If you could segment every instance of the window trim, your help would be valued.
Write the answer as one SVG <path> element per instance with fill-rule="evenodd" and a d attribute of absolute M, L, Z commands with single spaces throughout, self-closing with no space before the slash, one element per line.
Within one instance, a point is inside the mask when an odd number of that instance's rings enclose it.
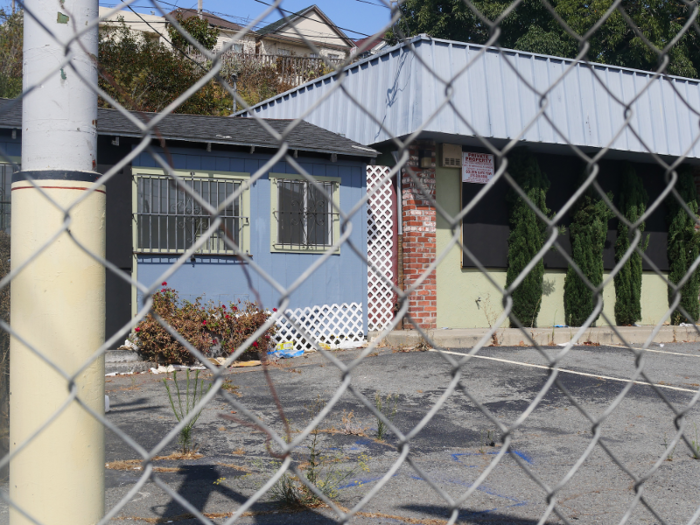
<path fill-rule="evenodd" d="M 278 185 L 279 180 L 308 181 L 308 179 L 298 174 L 275 173 L 271 172 L 269 176 L 271 189 L 270 194 L 271 199 L 270 226 L 270 251 L 273 253 L 311 253 L 320 254 L 328 252 L 328 247 L 306 246 L 294 246 L 286 245 L 282 248 L 277 242 L 278 236 L 278 224 L 276 215 L 278 208 L 278 200 L 279 196 Z M 313 176 L 314 179 L 319 182 L 330 182 L 334 184 L 332 199 L 335 210 L 340 209 L 340 199 L 341 177 Z M 332 228 L 333 241 L 336 242 L 340 237 L 340 216 L 334 214 Z M 340 254 L 340 247 L 338 247 L 332 254 Z"/>
<path fill-rule="evenodd" d="M 159 168 L 132 167 L 132 247 L 133 253 L 139 256 L 158 255 L 178 255 L 186 252 L 186 249 L 171 249 L 151 250 L 138 248 L 138 179 L 142 176 L 152 177 L 157 176 L 166 176 L 163 170 Z M 250 214 L 250 186 L 240 194 L 241 216 L 249 219 L 241 221 L 239 241 L 239 249 L 244 253 L 250 256 L 250 231 L 252 218 Z M 194 177 L 202 179 L 226 179 L 240 181 L 244 184 L 250 179 L 250 174 L 241 172 L 230 172 L 214 170 L 185 170 L 179 169 L 173 171 L 184 178 Z M 227 247 L 226 251 L 203 252 L 201 248 L 195 252 L 196 255 L 219 257 L 237 255 Z"/>

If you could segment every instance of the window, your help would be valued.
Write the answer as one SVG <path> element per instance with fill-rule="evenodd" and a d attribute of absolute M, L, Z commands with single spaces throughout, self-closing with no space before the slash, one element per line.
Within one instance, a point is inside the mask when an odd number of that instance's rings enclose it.
<path fill-rule="evenodd" d="M 338 54 L 329 54 L 328 57 L 329 59 L 334 60 L 340 60 L 340 55 Z"/>
<path fill-rule="evenodd" d="M 244 45 L 241 43 L 237 43 L 233 45 L 232 49 L 234 53 L 239 54 L 243 54 L 244 52 Z"/>
<path fill-rule="evenodd" d="M 137 206 L 135 241 L 137 251 L 144 253 L 182 253 L 204 236 L 214 221 L 207 211 L 192 196 L 159 170 L 149 170 L 153 172 L 136 174 L 136 198 Z M 234 249 L 223 240 L 228 237 L 244 252 L 248 252 L 246 235 L 249 224 L 248 209 L 248 192 L 243 192 L 221 212 L 222 222 L 196 252 L 204 254 L 235 254 Z M 191 172 L 179 174 L 187 185 L 206 202 L 216 208 L 241 188 L 248 175 L 233 175 L 207 174 Z"/>
<path fill-rule="evenodd" d="M 278 55 L 287 56 L 291 55 L 291 51 L 287 49 L 279 48 L 278 47 L 277 53 Z"/>
<path fill-rule="evenodd" d="M 309 58 L 319 58 L 319 54 L 317 53 L 312 53 L 314 52 L 308 54 Z"/>
<path fill-rule="evenodd" d="M 339 233 L 339 215 L 334 205 L 338 207 L 339 179 L 324 177 L 317 178 L 317 182 L 321 189 L 300 176 L 279 175 L 271 174 L 273 184 L 272 207 L 273 213 L 271 233 L 272 251 L 323 251 L 337 240 Z"/>

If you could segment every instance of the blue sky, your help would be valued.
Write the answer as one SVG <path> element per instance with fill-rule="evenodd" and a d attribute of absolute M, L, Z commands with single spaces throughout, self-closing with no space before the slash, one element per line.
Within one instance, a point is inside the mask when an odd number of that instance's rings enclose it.
<path fill-rule="evenodd" d="M 381 29 L 389 20 L 389 9 L 382 5 L 382 0 L 283 0 L 281 7 L 286 10 L 293 12 L 300 10 L 314 3 L 338 26 L 342 28 L 351 39 L 357 40 L 366 35 L 370 35 Z M 273 0 L 203 0 L 204 9 L 237 23 L 242 23 L 252 19 L 263 13 L 267 6 Z M 165 0 L 162 4 L 163 8 L 170 9 L 175 5 L 186 8 L 197 8 L 197 0 Z M 137 11 L 148 13 L 153 9 L 151 0 L 138 0 L 132 5 Z M 112 7 L 117 5 L 117 0 L 100 0 L 100 5 Z M 265 23 L 269 23 L 279 19 L 281 15 L 276 11 L 266 19 Z M 2 0 L 2 3 L 9 4 L 9 0 Z"/>

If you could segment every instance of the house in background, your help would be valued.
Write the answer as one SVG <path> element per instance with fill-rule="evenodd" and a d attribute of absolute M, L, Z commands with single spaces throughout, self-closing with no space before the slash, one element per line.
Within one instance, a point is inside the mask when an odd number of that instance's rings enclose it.
<path fill-rule="evenodd" d="M 547 208 L 559 211 L 574 193 L 584 165 L 571 148 L 572 144 L 590 156 L 610 147 L 600 164 L 599 184 L 618 198 L 624 162 L 630 162 L 643 182 L 652 203 L 667 188 L 663 169 L 653 158 L 652 153 L 671 163 L 682 155 L 688 165 L 700 166 L 700 131 L 688 104 L 696 108 L 700 102 L 700 80 L 675 77 L 655 78 L 653 73 L 608 65 L 575 63 L 567 59 L 511 50 L 502 50 L 421 35 L 348 66 L 343 90 L 335 89 L 339 79 L 332 75 L 321 77 L 239 113 L 266 118 L 296 118 L 326 97 L 305 120 L 382 152 L 377 164 L 395 166 L 393 136 L 403 140 L 421 130 L 410 147 L 408 165 L 393 191 L 399 194 L 398 215 L 403 254 L 393 279 L 405 289 L 416 283 L 416 291 L 411 295 L 409 311 L 415 323 L 425 329 L 490 327 L 501 312 L 500 294 L 468 255 L 454 244 L 455 233 L 407 172 L 409 168 L 445 212 L 454 217 L 475 198 L 494 171 L 478 177 L 471 160 L 489 159 L 480 135 L 500 149 L 516 138 L 520 146 L 531 150 L 552 185 L 547 194 Z M 500 179 L 460 222 L 455 234 L 502 288 L 506 283 L 509 224 L 506 180 Z M 554 249 L 544 256 L 545 286 L 537 326 L 564 325 L 564 282 L 568 261 Z M 645 260 L 642 284 L 642 324 L 657 324 L 669 308 L 666 283 Z M 663 201 L 647 219 L 644 235 L 650 237 L 646 255 L 664 275 L 668 275 L 666 207 Z M 617 236 L 616 221 L 609 221 L 603 259 L 606 278 L 614 266 L 614 247 Z M 603 291 L 604 313 L 614 320 L 615 290 L 612 281 Z M 559 238 L 560 245 L 570 253 L 570 211 L 562 221 L 568 232 Z M 633 101 L 630 126 L 617 133 L 625 124 L 625 108 L 610 93 L 624 101 Z M 415 282 L 444 251 L 447 255 L 422 284 Z M 451 105 L 444 104 L 446 85 L 439 79 L 452 79 Z M 548 105 L 540 106 L 540 94 L 548 91 Z"/>
<path fill-rule="evenodd" d="M 346 59 L 351 53 L 355 46 L 354 42 L 325 15 L 315 4 L 295 13 L 287 15 L 287 21 L 283 18 L 258 30 L 257 40 L 260 54 L 291 55 L 313 58 L 327 57 L 328 59 L 340 61 Z M 316 46 L 320 54 L 316 53 L 307 45 L 302 36 Z"/>
<path fill-rule="evenodd" d="M 287 289 L 329 250 L 334 251 L 291 295 L 287 316 L 303 323 L 319 342 L 338 342 L 337 338 L 360 341 L 367 332 L 367 266 L 347 243 L 333 249 L 341 237 L 341 225 L 337 207 L 347 213 L 366 195 L 366 167 L 377 151 L 302 121 L 287 137 L 289 153 L 297 164 L 313 176 L 330 200 L 302 176 L 293 164 L 283 157 L 270 166 L 266 165 L 278 151 L 279 145 L 257 122 L 248 119 L 171 114 L 159 123 L 158 131 L 165 143 L 151 146 L 202 199 L 215 207 L 239 190 L 243 192 L 224 210 L 221 227 L 166 281 L 179 292 L 181 299 L 192 300 L 199 296 L 222 304 L 239 300 L 260 301 L 266 309 L 278 306 L 280 293 L 264 279 L 262 271 Z M 123 272 L 147 286 L 160 283 L 165 273 L 191 245 L 200 240 L 211 224 L 210 216 L 195 199 L 172 183 L 150 154 L 143 152 L 107 182 L 106 258 Z M 128 155 L 140 141 L 141 133 L 120 111 L 99 108 L 98 113 L 98 170 L 104 173 Z M 142 303 L 140 294 L 119 276 L 107 270 L 107 308 L 106 333 L 109 338 L 130 320 Z M 0 122 L 0 148 L 17 164 L 21 158 L 21 103 L 16 103 Z M 348 240 L 363 254 L 367 245 L 367 211 L 364 205 L 349 220 L 352 230 Z M 227 234 L 255 264 L 244 263 L 223 240 Z M 287 323 L 279 326 L 278 340 L 300 340 Z M 273 120 L 267 123 L 281 133 L 291 121 Z M 16 101 L 0 99 L 0 111 Z M 3 176 L 11 173 L 11 165 L 0 165 Z M 136 118 L 148 120 L 152 115 L 133 113 Z M 246 188 L 253 175 L 262 175 Z"/>
<path fill-rule="evenodd" d="M 374 35 L 355 41 L 355 48 L 353 52 L 358 59 L 366 58 L 370 56 L 378 54 L 383 49 L 389 45 L 383 37 Z M 364 47 L 363 51 L 359 50 Z"/>
<path fill-rule="evenodd" d="M 239 37 L 239 41 L 233 45 L 231 52 L 239 54 L 264 55 L 318 59 L 324 57 L 332 61 L 340 62 L 350 56 L 356 44 L 324 14 L 315 4 L 296 13 L 287 15 L 288 20 L 282 19 Z M 107 16 L 111 8 L 100 7 L 99 15 L 106 18 L 101 22 L 101 29 L 118 26 L 121 17 L 128 27 L 143 34 L 146 39 L 157 39 L 167 46 L 167 20 L 153 11 L 149 14 L 136 13 L 130 10 L 123 10 Z M 219 51 L 233 40 L 245 27 L 203 10 L 201 15 L 214 28 L 220 30 L 215 50 Z M 179 15 L 186 19 L 199 15 L 196 9 L 178 8 L 168 14 L 174 17 Z M 314 52 L 299 34 L 317 47 L 318 53 Z"/>

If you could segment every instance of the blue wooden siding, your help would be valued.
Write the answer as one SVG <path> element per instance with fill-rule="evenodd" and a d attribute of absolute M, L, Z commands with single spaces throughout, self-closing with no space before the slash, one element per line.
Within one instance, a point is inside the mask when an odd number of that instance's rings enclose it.
<path fill-rule="evenodd" d="M 18 138 L 13 140 L 10 136 L 0 137 L 0 150 L 5 156 L 10 157 L 21 157 L 21 139 L 18 133 Z M 6 163 L 7 159 L 0 157 L 0 162 Z"/>
<path fill-rule="evenodd" d="M 239 298 L 254 301 L 260 299 L 266 308 L 277 307 L 281 295 L 250 266 L 241 264 L 229 257 L 197 256 L 194 263 L 188 262 L 167 279 L 169 285 L 178 290 L 183 298 L 192 299 L 202 295 L 209 300 L 225 302 Z M 290 309 L 327 304 L 358 303 L 362 304 L 365 330 L 367 325 L 367 272 L 365 264 L 346 243 L 341 246 L 340 254 L 332 256 L 308 277 L 291 296 Z M 255 262 L 285 289 L 290 286 L 322 255 L 291 253 L 270 253 L 271 185 L 267 173 L 250 189 L 250 251 Z M 214 170 L 253 174 L 270 159 L 268 155 L 177 149 L 171 151 L 175 170 Z M 312 175 L 340 177 L 340 208 L 347 213 L 362 197 L 366 190 L 365 164 L 360 162 L 339 161 L 334 163 L 321 159 L 305 159 L 300 157 L 296 160 Z M 173 257 L 141 256 L 137 260 L 137 273 L 139 282 L 149 285 L 162 282 L 164 274 L 177 259 Z M 366 254 L 366 205 L 351 219 L 352 231 L 350 239 L 356 247 Z M 146 153 L 134 159 L 133 167 L 156 167 L 154 160 Z M 296 170 L 288 163 L 283 161 L 276 164 L 269 172 L 295 174 Z M 244 270 L 247 270 L 252 287 L 248 283 Z"/>

